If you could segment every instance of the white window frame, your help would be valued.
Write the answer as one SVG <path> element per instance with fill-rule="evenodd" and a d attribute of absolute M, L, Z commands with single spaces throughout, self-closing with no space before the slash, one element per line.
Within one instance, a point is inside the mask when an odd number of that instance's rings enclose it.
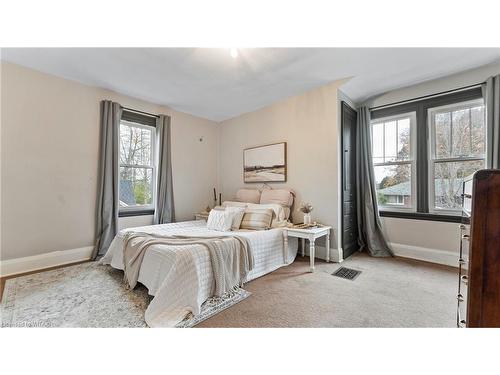
<path fill-rule="evenodd" d="M 434 172 L 436 163 L 471 161 L 475 161 L 484 160 L 484 168 L 487 164 L 487 157 L 488 135 L 487 131 L 486 118 L 484 123 L 485 129 L 485 154 L 481 157 L 460 157 L 436 158 L 436 153 L 435 148 L 436 144 L 434 134 L 435 136 L 435 114 L 441 112 L 451 112 L 463 109 L 467 109 L 481 105 L 485 106 L 484 113 L 486 117 L 486 107 L 483 98 L 445 105 L 437 107 L 429 108 L 427 120 L 428 128 L 428 195 L 429 193 L 428 202 L 429 206 L 428 209 L 430 213 L 437 214 L 455 216 L 461 212 L 461 209 L 451 210 L 453 209 L 443 209 L 435 207 L 435 191 Z"/>
<path fill-rule="evenodd" d="M 380 211 L 407 212 L 417 212 L 417 193 L 416 170 L 416 154 L 417 142 L 416 111 L 374 119 L 370 123 L 370 130 L 371 138 L 373 137 L 373 126 L 377 124 L 408 118 L 410 118 L 410 160 L 401 161 L 378 163 L 373 163 L 373 154 L 372 157 L 372 164 L 374 167 L 379 166 L 385 166 L 404 165 L 409 164 L 411 169 L 411 195 L 410 199 L 411 203 L 411 207 L 402 207 L 398 204 L 390 205 L 384 205 L 378 204 Z M 384 129 L 384 145 L 383 149 L 385 154 L 385 126 Z M 373 140 L 370 139 L 371 144 L 373 147 Z"/>
<path fill-rule="evenodd" d="M 120 155 L 118 156 L 119 164 L 119 175 L 121 167 L 126 167 L 150 169 L 152 170 L 152 202 L 148 205 L 138 205 L 125 207 L 119 206 L 119 212 L 125 213 L 150 210 L 154 210 L 156 205 L 156 195 L 157 165 L 157 154 L 156 150 L 157 146 L 156 137 L 156 128 L 153 126 L 146 125 L 136 122 L 120 119 L 120 130 L 122 124 L 131 127 L 149 130 L 152 133 L 151 138 L 151 153 L 150 157 L 151 165 L 131 164 L 125 164 L 121 163 Z M 120 197 L 120 193 L 118 190 L 118 197 Z M 119 140 L 121 135 L 119 133 Z M 119 190 L 120 183 L 118 187 Z"/>

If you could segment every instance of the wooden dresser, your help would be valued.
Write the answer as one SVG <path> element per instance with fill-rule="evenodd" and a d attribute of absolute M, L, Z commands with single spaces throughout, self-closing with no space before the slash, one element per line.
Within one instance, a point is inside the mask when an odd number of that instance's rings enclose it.
<path fill-rule="evenodd" d="M 472 178 L 465 181 L 463 188 L 463 208 L 461 230 L 458 291 L 457 322 L 457 327 L 500 327 L 500 170 L 480 170 L 474 174 Z"/>

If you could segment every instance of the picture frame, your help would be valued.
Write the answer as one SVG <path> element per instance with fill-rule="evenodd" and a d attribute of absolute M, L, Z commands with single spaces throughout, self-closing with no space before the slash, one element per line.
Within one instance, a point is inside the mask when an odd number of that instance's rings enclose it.
<path fill-rule="evenodd" d="M 280 142 L 243 149 L 243 175 L 244 183 L 258 183 L 281 182 L 287 182 L 287 142 Z"/>

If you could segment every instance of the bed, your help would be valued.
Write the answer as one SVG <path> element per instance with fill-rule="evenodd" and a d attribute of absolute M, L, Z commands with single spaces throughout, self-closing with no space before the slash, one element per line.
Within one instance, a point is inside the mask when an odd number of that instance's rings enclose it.
<path fill-rule="evenodd" d="M 139 272 L 138 281 L 144 285 L 153 298 L 145 313 L 146 323 L 151 327 L 172 327 L 184 319 L 187 314 L 191 313 L 195 316 L 200 313 L 201 306 L 212 294 L 214 279 L 208 251 L 203 247 L 195 245 L 190 249 L 196 272 L 185 272 L 187 266 L 184 262 L 170 246 L 162 245 L 153 245 L 146 252 Z M 293 262 L 297 253 L 297 242 L 295 238 L 284 242 L 284 228 L 276 228 L 255 231 L 249 230 L 242 230 L 223 232 L 209 230 L 205 221 L 187 221 L 182 222 L 133 228 L 120 231 L 113 240 L 105 256 L 101 259 L 101 263 L 110 265 L 117 269 L 123 270 L 123 243 L 125 235 L 129 232 L 138 232 L 156 235 L 180 235 L 193 236 L 238 235 L 246 238 L 254 258 L 254 267 L 247 275 L 245 283 Z"/>

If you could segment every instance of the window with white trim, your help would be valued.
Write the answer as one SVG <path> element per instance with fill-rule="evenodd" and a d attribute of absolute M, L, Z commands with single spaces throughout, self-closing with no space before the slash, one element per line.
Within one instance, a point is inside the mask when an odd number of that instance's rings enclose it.
<path fill-rule="evenodd" d="M 376 119 L 371 122 L 372 130 L 372 160 L 374 168 L 378 205 L 381 210 L 385 209 L 410 211 L 415 210 L 416 195 L 415 180 L 415 133 L 416 115 L 414 111 L 400 115 Z"/>
<path fill-rule="evenodd" d="M 463 180 L 478 170 L 485 168 L 486 140 L 485 109 L 482 99 L 478 99 L 429 109 L 428 114 L 428 122 L 430 138 L 429 147 L 429 212 L 447 214 L 455 214 L 461 210 L 461 197 Z"/>
<path fill-rule="evenodd" d="M 155 151 L 155 127 L 136 122 L 122 119 L 120 124 L 119 141 L 119 197 L 120 213 L 148 210 L 154 210 L 155 204 L 155 188 L 156 174 Z"/>

